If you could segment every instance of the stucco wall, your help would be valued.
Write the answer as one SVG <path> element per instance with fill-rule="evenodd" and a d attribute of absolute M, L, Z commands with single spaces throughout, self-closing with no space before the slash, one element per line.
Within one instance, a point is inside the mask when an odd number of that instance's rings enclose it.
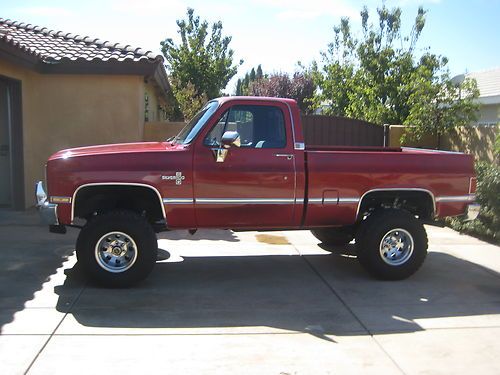
<path fill-rule="evenodd" d="M 33 206 L 33 186 L 35 181 L 44 178 L 44 164 L 49 156 L 60 149 L 95 144 L 141 141 L 143 137 L 144 113 L 144 84 L 142 76 L 108 75 L 42 75 L 0 60 L 0 74 L 12 78 L 22 80 L 24 169 L 25 179 L 25 199 L 26 207 Z"/>
<path fill-rule="evenodd" d="M 144 130 L 144 141 L 163 141 L 169 138 L 178 134 L 187 123 L 181 122 L 146 122 Z"/>

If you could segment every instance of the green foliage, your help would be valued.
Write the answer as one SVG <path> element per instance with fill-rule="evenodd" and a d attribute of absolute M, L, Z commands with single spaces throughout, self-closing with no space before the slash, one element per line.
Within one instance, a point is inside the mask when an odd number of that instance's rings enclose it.
<path fill-rule="evenodd" d="M 252 83 L 263 78 L 264 77 L 260 63 L 257 68 L 258 69 L 252 68 L 251 71 L 246 73 L 243 79 L 238 79 L 237 81 L 235 95 L 238 96 L 246 96 L 251 95 L 251 91 L 250 87 Z"/>
<path fill-rule="evenodd" d="M 481 206 L 480 214 L 476 220 L 467 222 L 460 218 L 453 218 L 448 221 L 452 228 L 464 232 L 484 238 L 500 244 L 500 166 L 494 163 L 478 162 L 476 165 L 476 170 L 478 182 L 476 196 L 477 201 Z"/>
<path fill-rule="evenodd" d="M 407 139 L 414 139 L 419 140 L 426 134 L 435 134 L 438 138 L 438 149 L 441 135 L 449 133 L 453 129 L 457 127 L 468 126 L 472 121 L 476 120 L 479 106 L 474 100 L 479 96 L 476 81 L 468 78 L 461 83 L 456 84 L 449 78 L 447 73 L 443 73 L 445 74 L 435 82 L 418 77 L 413 80 L 413 91 L 410 96 L 409 101 L 411 106 L 410 113 L 403 123 L 407 126 L 403 135 L 403 142 Z"/>
<path fill-rule="evenodd" d="M 208 100 L 208 96 L 204 93 L 200 94 L 197 91 L 195 86 L 190 82 L 185 85 L 180 84 L 175 78 L 172 78 L 172 86 L 176 87 L 175 92 L 175 97 L 177 102 L 179 106 L 179 109 L 185 119 L 189 119 L 193 118 L 196 114 L 203 106 Z"/>
<path fill-rule="evenodd" d="M 338 26 L 334 26 L 334 37 L 327 50 L 322 53 L 322 68 L 313 63 L 312 69 L 314 78 L 320 89 L 313 100 L 314 107 L 323 107 L 326 114 L 356 118 L 380 124 L 407 124 L 411 122 L 418 129 L 416 136 L 421 134 L 420 128 L 426 128 L 429 121 L 435 131 L 445 132 L 453 125 L 467 123 L 475 113 L 471 99 L 464 104 L 464 98 L 472 98 L 478 93 L 472 82 L 466 81 L 462 90 L 456 88 L 452 83 L 446 69 L 447 59 L 425 50 L 420 57 L 416 57 L 416 45 L 425 25 L 425 12 L 421 6 L 418 10 L 411 30 L 406 36 L 401 33 L 401 8 L 390 9 L 383 5 L 377 11 L 377 18 L 374 23 L 370 23 L 370 16 L 365 6 L 360 13 L 361 21 L 361 29 L 359 33 L 353 32 L 349 18 L 343 18 Z"/>
<path fill-rule="evenodd" d="M 261 65 L 259 64 L 257 68 L 256 75 L 256 79 L 259 80 L 257 79 L 262 79 L 263 77 L 263 73 Z"/>
<path fill-rule="evenodd" d="M 193 9 L 188 8 L 186 20 L 177 20 L 178 32 L 182 40 L 178 46 L 172 39 L 168 38 L 161 42 L 162 50 L 165 57 L 174 95 L 180 106 L 185 118 L 190 118 L 190 114 L 199 110 L 204 103 L 204 100 L 220 96 L 222 90 L 236 73 L 238 65 L 233 65 L 233 50 L 229 48 L 231 37 L 222 35 L 222 24 L 219 20 L 210 27 L 207 21 L 201 21 L 199 16 L 195 16 Z M 243 64 L 240 60 L 239 65 Z"/>
<path fill-rule="evenodd" d="M 498 158 L 500 155 L 500 133 L 498 133 L 496 137 L 495 144 L 495 153 Z"/>

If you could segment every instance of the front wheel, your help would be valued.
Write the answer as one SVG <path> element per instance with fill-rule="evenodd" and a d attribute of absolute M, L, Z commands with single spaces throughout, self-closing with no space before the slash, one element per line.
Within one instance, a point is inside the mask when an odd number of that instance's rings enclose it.
<path fill-rule="evenodd" d="M 422 264 L 427 254 L 428 239 L 425 230 L 421 222 L 408 212 L 394 209 L 386 209 L 372 214 L 361 224 L 356 237 L 356 243 L 358 258 L 361 264 L 370 274 L 379 279 L 386 280 L 398 280 L 407 278 L 416 272 Z"/>
<path fill-rule="evenodd" d="M 114 287 L 126 287 L 134 284 L 146 278 L 152 270 L 157 258 L 157 241 L 155 232 L 147 220 L 134 212 L 124 211 L 115 211 L 94 217 L 82 229 L 77 240 L 76 251 L 78 260 L 87 276 L 92 280 L 103 286 Z"/>

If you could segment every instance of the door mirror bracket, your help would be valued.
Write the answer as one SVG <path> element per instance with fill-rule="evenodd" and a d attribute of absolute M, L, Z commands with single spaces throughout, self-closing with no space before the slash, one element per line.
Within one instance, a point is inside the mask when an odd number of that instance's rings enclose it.
<path fill-rule="evenodd" d="M 212 148 L 216 162 L 224 162 L 227 155 L 230 147 L 233 146 L 240 147 L 241 143 L 240 136 L 238 132 L 234 131 L 226 131 L 223 135 L 221 139 L 221 147 Z"/>
<path fill-rule="evenodd" d="M 221 139 L 221 143 L 224 148 L 229 148 L 232 146 L 240 147 L 241 145 L 241 141 L 239 133 L 236 131 L 225 131 Z"/>

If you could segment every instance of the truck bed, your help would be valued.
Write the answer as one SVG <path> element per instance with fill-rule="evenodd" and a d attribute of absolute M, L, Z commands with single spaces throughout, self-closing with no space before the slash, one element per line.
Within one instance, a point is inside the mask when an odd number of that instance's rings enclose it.
<path fill-rule="evenodd" d="M 436 216 L 453 216 L 463 213 L 468 202 L 463 192 L 469 190 L 470 176 L 475 174 L 472 156 L 460 153 L 422 149 L 400 148 L 368 147 L 309 146 L 304 150 L 308 173 L 307 180 L 307 196 L 308 204 L 305 222 L 306 226 L 321 226 L 335 218 L 337 225 L 347 225 L 355 220 L 358 213 L 360 202 L 365 194 L 380 189 L 419 191 L 428 193 L 434 202 Z"/>

